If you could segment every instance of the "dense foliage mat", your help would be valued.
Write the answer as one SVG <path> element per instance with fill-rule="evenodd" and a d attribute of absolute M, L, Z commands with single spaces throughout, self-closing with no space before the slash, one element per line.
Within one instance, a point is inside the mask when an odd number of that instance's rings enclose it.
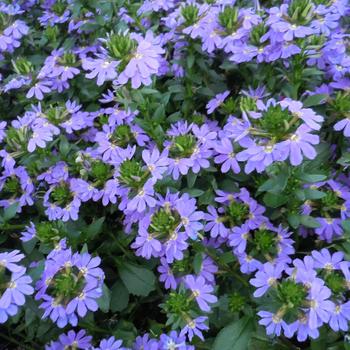
<path fill-rule="evenodd" d="M 349 350 L 350 292 L 350 34 L 350 5 L 348 0 L 236 0 L 2 0 L 0 8 L 0 349 L 190 350 L 195 349 L 230 350 L 261 349 Z"/>

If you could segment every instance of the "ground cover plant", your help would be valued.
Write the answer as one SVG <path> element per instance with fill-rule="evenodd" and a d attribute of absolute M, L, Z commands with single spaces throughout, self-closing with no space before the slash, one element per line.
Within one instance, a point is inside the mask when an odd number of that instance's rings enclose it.
<path fill-rule="evenodd" d="M 2 0 L 0 8 L 0 349 L 190 350 L 195 349 L 231 350 L 258 349 L 349 350 L 350 292 L 350 39 L 350 3 L 346 0 L 186 0 Z"/>

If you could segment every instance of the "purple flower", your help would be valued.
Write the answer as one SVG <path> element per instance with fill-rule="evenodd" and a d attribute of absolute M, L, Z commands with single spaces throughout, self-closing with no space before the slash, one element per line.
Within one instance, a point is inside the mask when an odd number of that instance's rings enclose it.
<path fill-rule="evenodd" d="M 136 210 L 140 213 L 145 211 L 147 207 L 150 208 L 154 207 L 156 205 L 156 201 L 154 198 L 154 193 L 153 182 L 150 178 L 141 189 L 136 195 L 136 196 L 129 200 L 127 204 L 127 210 L 133 211 Z"/>
<path fill-rule="evenodd" d="M 309 326 L 309 320 L 308 316 L 304 314 L 298 320 L 288 326 L 291 331 L 291 334 L 284 334 L 289 338 L 291 338 L 296 331 L 297 339 L 300 342 L 305 342 L 309 336 L 313 339 L 317 339 L 319 336 L 319 332 L 317 328 L 312 330 Z"/>
<path fill-rule="evenodd" d="M 40 81 L 36 83 L 35 84 L 35 85 L 29 89 L 29 90 L 26 95 L 26 98 L 30 99 L 30 97 L 31 99 L 34 95 L 37 100 L 43 100 L 45 92 L 46 93 L 52 92 L 51 91 L 51 83 L 48 81 Z"/>
<path fill-rule="evenodd" d="M 150 340 L 148 332 L 142 336 L 138 336 L 135 341 L 132 348 L 134 350 L 159 350 L 158 343 L 155 339 L 151 339 Z"/>
<path fill-rule="evenodd" d="M 169 161 L 167 157 L 167 152 L 163 152 L 162 155 L 156 147 L 152 151 L 148 150 L 143 150 L 142 154 L 142 158 L 144 161 L 148 169 L 151 173 L 152 177 L 156 180 L 160 179 L 164 176 L 162 176 L 167 170 L 168 164 L 169 166 Z"/>
<path fill-rule="evenodd" d="M 164 283 L 164 287 L 167 289 L 171 289 L 175 290 L 177 287 L 177 282 L 171 269 L 165 258 L 160 258 L 161 265 L 158 266 L 157 271 L 160 273 L 159 280 Z"/>
<path fill-rule="evenodd" d="M 251 279 L 249 283 L 257 288 L 253 295 L 257 298 L 263 296 L 267 292 L 269 288 L 275 284 L 277 280 L 281 277 L 284 270 L 284 264 L 278 264 L 274 265 L 268 262 L 264 264 L 260 270 L 256 273 L 255 278 Z"/>
<path fill-rule="evenodd" d="M 92 258 L 90 254 L 86 253 L 78 254 L 79 253 L 72 254 L 71 249 L 60 249 L 48 257 L 45 263 L 45 267 L 41 278 L 36 285 L 37 293 L 35 297 L 36 300 L 42 299 L 43 301 L 39 308 L 44 309 L 43 319 L 49 317 L 61 328 L 65 327 L 69 323 L 75 326 L 78 321 L 78 316 L 84 317 L 88 310 L 95 312 L 98 308 L 97 300 L 102 296 L 102 286 L 104 278 L 104 272 L 98 267 L 100 263 L 100 258 L 96 257 Z"/>
<path fill-rule="evenodd" d="M 111 338 L 101 340 L 99 345 L 96 349 L 95 347 L 94 350 L 116 350 L 121 349 L 122 341 L 123 340 L 116 340 L 114 336 L 109 337 Z"/>
<path fill-rule="evenodd" d="M 334 305 L 334 308 L 331 313 L 329 321 L 329 325 L 332 330 L 336 332 L 343 331 L 348 331 L 349 327 L 348 328 L 348 323 L 350 320 L 350 302 L 348 301 L 344 303 L 338 303 Z"/>
<path fill-rule="evenodd" d="M 306 125 L 301 125 L 289 138 L 289 139 L 280 143 L 280 148 L 281 152 L 285 153 L 285 157 L 289 157 L 292 165 L 296 166 L 301 164 L 303 160 L 303 156 L 309 159 L 314 159 L 317 155 L 316 151 L 312 145 L 315 145 L 319 143 L 319 136 L 311 134 L 312 129 L 311 129 Z"/>
<path fill-rule="evenodd" d="M 20 261 L 24 258 L 24 257 L 23 253 L 22 255 L 19 250 L 14 250 L 10 252 L 8 252 L 0 253 L 0 268 L 5 268 L 12 272 L 18 272 L 22 271 L 23 267 L 16 264 L 16 263 Z"/>
<path fill-rule="evenodd" d="M 159 255 L 162 249 L 162 245 L 161 245 L 160 241 L 153 237 L 152 238 L 152 234 L 148 233 L 147 228 L 150 223 L 150 218 L 146 217 L 145 219 L 141 220 L 139 228 L 138 235 L 135 240 L 135 242 L 130 246 L 134 249 L 136 249 L 136 255 L 141 256 L 149 260 L 153 255 L 155 257 Z M 147 220 L 147 223 L 144 221 Z"/>
<path fill-rule="evenodd" d="M 343 132 L 344 136 L 349 137 L 350 137 L 350 118 L 348 117 L 346 118 L 341 120 L 337 122 L 334 126 L 334 130 L 339 131 L 343 130 Z"/>
<path fill-rule="evenodd" d="M 227 237 L 229 231 L 225 226 L 216 210 L 213 206 L 208 206 L 207 211 L 209 212 L 204 214 L 204 218 L 206 222 L 204 229 L 206 232 L 210 232 L 211 237 L 215 238 L 218 236 L 223 237 L 223 238 Z"/>
<path fill-rule="evenodd" d="M 325 269 L 329 271 L 335 270 L 340 268 L 340 264 L 343 260 L 344 256 L 343 252 L 335 252 L 335 253 L 331 255 L 328 249 L 324 248 L 320 251 L 321 252 L 314 250 L 312 252 L 312 256 L 314 260 L 314 267 L 317 268 Z"/>
<path fill-rule="evenodd" d="M 204 323 L 208 321 L 208 317 L 204 316 L 201 316 L 194 319 L 192 319 L 188 320 L 186 326 L 181 330 L 180 335 L 181 336 L 187 335 L 189 341 L 192 341 L 192 339 L 195 335 L 199 337 L 202 341 L 204 341 L 204 337 L 203 336 L 202 331 L 208 330 L 210 328 Z"/>
<path fill-rule="evenodd" d="M 145 39 L 141 39 L 138 43 L 137 49 L 128 63 L 123 72 L 121 72 L 118 78 L 118 83 L 123 85 L 127 83 L 130 78 L 131 82 L 132 89 L 140 88 L 141 84 L 146 85 L 150 85 L 152 81 L 150 77 L 154 74 L 157 74 L 160 68 L 161 59 L 161 55 L 165 52 L 159 44 L 159 42 L 153 36 L 152 31 L 147 31 Z"/>
<path fill-rule="evenodd" d="M 284 21 L 280 21 L 272 24 L 272 28 L 277 32 L 283 33 L 283 39 L 287 41 L 291 41 L 295 38 L 303 38 L 310 35 L 314 34 L 314 30 L 308 27 L 301 25 L 292 24 Z"/>
<path fill-rule="evenodd" d="M 204 218 L 204 213 L 201 211 L 197 211 L 196 203 L 195 199 L 190 199 L 186 200 L 180 200 L 177 206 L 178 213 L 180 214 L 182 223 L 187 235 L 192 239 L 196 239 L 198 231 L 199 231 L 203 228 L 203 224 L 199 221 Z"/>
<path fill-rule="evenodd" d="M 32 281 L 31 277 L 25 275 L 26 270 L 27 269 L 23 268 L 17 272 L 13 272 L 7 286 L 0 299 L 0 308 L 5 309 L 9 307 L 12 304 L 20 306 L 24 305 L 25 301 L 25 295 L 29 295 L 33 294 L 34 290 L 32 286 L 30 285 Z"/>
<path fill-rule="evenodd" d="M 257 313 L 259 314 L 257 315 L 261 317 L 261 321 L 260 319 L 258 323 L 266 327 L 266 331 L 267 335 L 275 335 L 280 336 L 282 332 L 282 330 L 286 333 L 291 333 L 287 324 L 282 318 L 282 317 L 277 314 L 274 314 L 270 312 L 266 311 L 261 311 Z"/>
<path fill-rule="evenodd" d="M 231 92 L 227 90 L 227 91 L 218 94 L 212 99 L 208 102 L 206 106 L 207 112 L 208 114 L 212 114 L 225 100 L 230 93 Z"/>
<path fill-rule="evenodd" d="M 108 59 L 101 56 L 101 58 L 93 59 L 89 58 L 83 59 L 82 66 L 84 70 L 91 71 L 85 76 L 89 79 L 93 79 L 97 77 L 97 85 L 99 86 L 103 85 L 105 81 L 112 80 L 117 77 L 117 73 L 116 69 L 120 63 L 116 61 L 111 61 Z"/>
<path fill-rule="evenodd" d="M 85 330 L 81 330 L 77 333 L 72 330 L 65 334 L 60 335 L 59 340 L 61 344 L 64 348 L 71 346 L 73 346 L 77 348 L 78 349 L 88 349 L 91 345 L 92 336 L 87 336 Z"/>
<path fill-rule="evenodd" d="M 211 294 L 214 289 L 211 285 L 205 283 L 205 279 L 202 276 L 196 277 L 192 275 L 187 275 L 184 280 L 187 287 L 192 291 L 192 295 L 196 300 L 199 306 L 202 311 L 209 312 L 211 309 L 208 303 L 212 304 L 217 302 L 217 297 Z"/>
<path fill-rule="evenodd" d="M 244 224 L 240 227 L 233 227 L 232 232 L 233 233 L 229 235 L 229 245 L 233 247 L 235 247 L 235 251 L 239 252 L 237 253 L 242 253 L 246 250 L 247 242 L 249 235 L 250 230 L 248 226 Z"/>
<path fill-rule="evenodd" d="M 159 342 L 159 350 L 170 350 L 174 349 L 185 350 L 194 350 L 194 346 L 189 346 L 187 345 L 185 340 L 186 340 L 184 336 L 180 335 L 175 331 L 170 331 L 169 335 L 165 334 L 161 334 Z"/>
<path fill-rule="evenodd" d="M 303 120 L 308 127 L 314 130 L 320 130 L 321 126 L 320 124 L 325 120 L 322 116 L 316 114 L 312 109 L 308 108 L 303 108 L 303 104 L 302 103 L 298 101 L 294 101 L 290 99 L 285 99 L 280 102 L 281 107 L 287 107 L 288 109 L 292 114 L 292 115 L 297 117 Z"/>
<path fill-rule="evenodd" d="M 331 313 L 334 309 L 334 303 L 327 299 L 331 296 L 331 290 L 325 286 L 319 281 L 314 281 L 311 286 L 308 298 L 310 303 L 309 318 L 309 326 L 311 329 L 315 329 L 319 327 L 321 323 L 326 323 L 330 320 Z"/>
<path fill-rule="evenodd" d="M 222 164 L 221 167 L 221 171 L 222 173 L 226 173 L 231 169 L 234 173 L 238 174 L 240 171 L 240 167 L 236 159 L 235 154 L 232 143 L 229 138 L 224 138 L 220 140 L 220 143 L 215 144 L 215 150 L 219 155 L 215 155 L 214 162 L 217 164 Z"/>

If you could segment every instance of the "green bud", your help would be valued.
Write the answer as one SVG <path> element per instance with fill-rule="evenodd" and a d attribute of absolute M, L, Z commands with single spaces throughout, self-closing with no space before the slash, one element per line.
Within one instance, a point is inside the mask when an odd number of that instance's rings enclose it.
<path fill-rule="evenodd" d="M 54 4 L 51 6 L 51 10 L 57 15 L 59 16 L 63 15 L 67 8 L 67 5 L 65 1 L 63 0 L 56 0 Z"/>
<path fill-rule="evenodd" d="M 120 60 L 124 61 L 128 60 L 134 51 L 136 47 L 136 41 L 131 39 L 129 34 L 124 34 L 121 33 L 117 34 L 110 34 L 106 43 L 108 52 L 109 52 L 110 56 L 118 60 Z"/>
<path fill-rule="evenodd" d="M 286 108 L 284 111 L 280 105 L 270 106 L 267 111 L 263 112 L 262 118 L 258 118 L 258 122 L 263 130 L 271 134 L 278 141 L 282 140 L 285 135 L 290 132 L 289 127 L 289 123 L 293 118 L 293 117 Z"/>
<path fill-rule="evenodd" d="M 219 13 L 219 22 L 223 28 L 224 28 L 230 33 L 234 32 L 238 27 L 239 23 L 238 22 L 238 7 L 234 6 L 226 6 L 223 11 Z"/>
<path fill-rule="evenodd" d="M 196 145 L 196 141 L 193 135 L 189 134 L 185 134 L 187 135 L 179 135 L 174 137 L 173 140 L 172 144 L 170 148 L 170 157 L 175 158 L 187 158 L 191 156 L 192 155 Z"/>
<path fill-rule="evenodd" d="M 169 238 L 173 235 L 177 227 L 181 223 L 181 219 L 178 213 L 162 208 L 156 212 L 152 215 L 151 219 L 150 228 L 151 233 L 155 233 L 158 238 L 165 237 Z"/>
<path fill-rule="evenodd" d="M 231 294 L 230 293 L 228 301 L 229 309 L 229 310 L 234 313 L 237 312 L 244 310 L 246 303 L 246 297 L 237 292 L 235 292 Z"/>
<path fill-rule="evenodd" d="M 331 106 L 338 118 L 341 119 L 345 116 L 346 117 L 350 118 L 350 92 L 340 91 L 342 92 L 339 91 L 331 102 Z"/>
<path fill-rule="evenodd" d="M 228 115 L 230 114 L 234 114 L 238 111 L 239 105 L 239 100 L 232 97 L 227 98 L 225 101 L 220 107 L 224 113 Z"/>
<path fill-rule="evenodd" d="M 10 126 L 6 134 L 6 136 L 7 152 L 15 152 L 15 155 L 18 154 L 22 153 L 27 151 L 27 145 L 30 138 L 30 133 L 27 128 L 28 127 L 22 127 L 18 129 L 11 127 Z"/>
<path fill-rule="evenodd" d="M 243 96 L 239 98 L 239 106 L 242 112 L 243 111 L 247 111 L 245 112 L 251 111 L 255 111 L 256 109 L 256 101 L 252 98 L 247 96 Z"/>
<path fill-rule="evenodd" d="M 62 304 L 66 306 L 73 298 L 79 296 L 83 290 L 85 283 L 83 276 L 79 272 L 79 270 L 75 267 L 65 267 L 60 270 L 53 278 L 50 282 L 48 288 L 48 294 L 55 298 L 56 302 Z"/>
<path fill-rule="evenodd" d="M 121 164 L 120 169 L 120 174 L 119 178 L 120 182 L 126 185 L 135 189 L 137 189 L 143 186 L 143 185 L 146 181 L 148 177 L 148 173 L 146 169 L 145 171 L 140 164 L 140 163 L 135 160 L 126 160 Z"/>
<path fill-rule="evenodd" d="M 171 313 L 178 314 L 182 314 L 183 312 L 187 313 L 190 309 L 190 300 L 186 294 L 178 293 L 170 293 L 169 297 L 165 304 L 165 307 L 166 311 Z"/>
<path fill-rule="evenodd" d="M 98 160 L 93 162 L 91 165 L 91 177 L 103 186 L 107 180 L 111 177 L 112 173 L 112 169 L 110 165 L 101 161 Z"/>
<path fill-rule="evenodd" d="M 17 198 L 21 196 L 22 192 L 21 186 L 19 180 L 16 176 L 11 176 L 7 178 L 6 178 L 5 182 L 1 191 L 1 195 L 2 199 L 13 199 Z"/>
<path fill-rule="evenodd" d="M 289 309 L 296 310 L 303 305 L 304 301 L 306 300 L 307 292 L 306 288 L 302 284 L 298 283 L 291 279 L 289 279 L 277 284 L 277 294 L 278 298 L 283 305 Z"/>
<path fill-rule="evenodd" d="M 228 217 L 229 227 L 232 227 L 241 225 L 248 219 L 249 213 L 249 209 L 248 205 L 239 202 L 234 200 L 232 200 L 228 206 L 226 208 L 226 214 Z"/>
<path fill-rule="evenodd" d="M 73 66 L 76 64 L 76 58 L 75 54 L 74 54 L 70 52 L 66 52 L 60 59 L 59 57 L 59 62 L 64 66 L 72 67 Z"/>
<path fill-rule="evenodd" d="M 323 278 L 325 282 L 327 287 L 334 293 L 332 294 L 340 295 L 347 291 L 347 287 L 346 282 L 343 276 L 338 272 L 334 271 L 329 271 L 331 272 L 326 272 L 324 277 Z"/>
<path fill-rule="evenodd" d="M 261 38 L 267 33 L 268 29 L 263 22 L 258 25 L 253 27 L 250 33 L 250 41 L 254 46 L 259 47 L 263 45 L 261 42 Z"/>
<path fill-rule="evenodd" d="M 183 6 L 181 9 L 181 14 L 185 20 L 185 25 L 186 27 L 192 25 L 193 25 L 197 22 L 199 10 L 197 6 L 193 5 L 189 5 L 187 6 Z"/>
<path fill-rule="evenodd" d="M 25 59 L 25 58 L 20 57 L 15 60 L 16 61 L 12 60 L 12 64 L 14 69 L 16 73 L 22 75 L 26 75 L 33 71 L 33 67 L 31 62 Z"/>
<path fill-rule="evenodd" d="M 311 20 L 313 16 L 313 11 L 314 7 L 313 3 L 308 0 L 293 0 L 289 6 L 288 9 L 288 14 L 292 22 L 299 25 L 303 25 L 308 24 Z"/>
<path fill-rule="evenodd" d="M 50 194 L 50 199 L 57 205 L 61 207 L 64 207 L 70 203 L 73 197 L 73 194 L 72 194 L 68 184 L 64 183 L 61 183 L 53 189 L 53 190 Z"/>
<path fill-rule="evenodd" d="M 50 26 L 45 29 L 44 34 L 50 43 L 51 42 L 56 42 L 59 35 L 59 30 L 58 26 L 54 25 L 56 26 Z"/>
<path fill-rule="evenodd" d="M 50 243 L 59 241 L 62 235 L 61 233 L 62 229 L 62 227 L 59 221 L 51 221 L 47 222 L 42 222 L 38 223 L 35 225 L 36 233 L 36 237 L 43 243 Z"/>
<path fill-rule="evenodd" d="M 113 144 L 118 146 L 121 147 L 125 147 L 129 144 L 135 141 L 135 138 L 131 130 L 129 125 L 124 124 L 116 127 L 110 139 L 110 140 Z"/>

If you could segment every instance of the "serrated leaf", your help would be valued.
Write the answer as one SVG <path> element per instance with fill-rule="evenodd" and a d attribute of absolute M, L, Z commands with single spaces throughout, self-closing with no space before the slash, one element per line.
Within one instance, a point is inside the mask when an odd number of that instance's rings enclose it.
<path fill-rule="evenodd" d="M 146 296 L 155 289 L 155 282 L 156 278 L 153 272 L 141 266 L 125 262 L 121 264 L 118 268 L 119 273 L 122 280 L 124 284 L 130 293 L 139 296 Z"/>

